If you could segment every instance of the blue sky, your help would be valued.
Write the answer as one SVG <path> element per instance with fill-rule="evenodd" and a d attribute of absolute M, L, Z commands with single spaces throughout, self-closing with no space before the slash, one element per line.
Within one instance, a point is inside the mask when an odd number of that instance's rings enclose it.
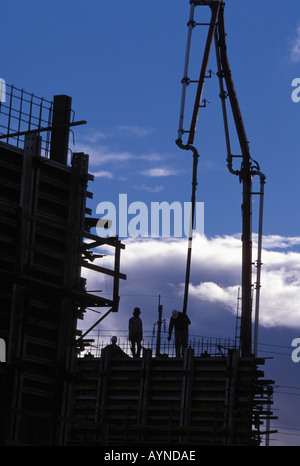
<path fill-rule="evenodd" d="M 96 176 L 90 186 L 95 198 L 88 203 L 95 213 L 98 203 L 106 200 L 117 204 L 119 194 L 127 193 L 129 202 L 140 201 L 149 206 L 151 202 L 173 201 L 186 202 L 191 198 L 192 154 L 179 150 L 176 145 L 183 70 L 189 12 L 189 0 L 154 0 L 150 3 L 137 1 L 69 0 L 45 2 L 34 0 L 27 2 L 2 0 L 1 5 L 1 76 L 6 82 L 49 99 L 56 94 L 69 94 L 72 98 L 77 120 L 86 119 L 88 124 L 75 130 L 75 150 L 90 153 L 90 172 Z M 300 295 L 300 218 L 298 214 L 300 195 L 299 173 L 300 167 L 300 144 L 299 139 L 300 105 L 291 100 L 293 78 L 300 77 L 300 12 L 297 0 L 291 0 L 285 4 L 278 0 L 262 2 L 227 0 L 225 14 L 229 60 L 253 159 L 258 161 L 267 178 L 265 189 L 264 234 L 260 344 L 261 355 L 275 358 L 266 362 L 266 376 L 275 380 L 278 387 L 275 399 L 280 433 L 274 436 L 273 444 L 300 444 L 300 423 L 297 416 L 300 400 L 299 366 L 291 361 L 291 341 L 300 335 L 300 314 L 298 306 Z M 227 171 L 225 144 L 217 79 L 215 75 L 206 83 L 204 97 L 211 103 L 200 112 L 195 143 L 200 154 L 197 197 L 205 206 L 205 240 L 196 239 L 191 279 L 190 313 L 195 335 L 232 336 L 234 332 L 237 291 L 240 280 L 241 186 L 236 178 Z M 125 329 L 133 306 L 140 303 L 146 325 L 151 330 L 156 317 L 157 297 L 161 293 L 167 318 L 173 307 L 181 305 L 185 266 L 186 241 L 129 240 L 122 256 L 122 267 L 129 278 L 121 287 L 120 315 L 106 320 L 105 329 Z M 193 52 L 191 58 L 191 78 L 198 78 L 205 29 L 197 28 L 193 35 Z M 253 230 L 257 231 L 258 198 L 253 201 Z M 197 14 L 202 21 L 207 18 L 206 7 L 197 7 Z M 216 71 L 213 53 L 210 68 Z M 86 319 L 92 322 L 95 316 L 91 315 Z M 192 87 L 188 91 L 192 102 Z"/>

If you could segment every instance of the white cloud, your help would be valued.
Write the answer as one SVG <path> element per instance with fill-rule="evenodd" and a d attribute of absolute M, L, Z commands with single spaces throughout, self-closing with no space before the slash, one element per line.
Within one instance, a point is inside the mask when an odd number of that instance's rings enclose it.
<path fill-rule="evenodd" d="M 122 137 L 128 135 L 139 138 L 143 138 L 147 136 L 152 133 L 153 133 L 153 129 L 135 125 L 122 124 L 124 125 L 118 125 L 114 127 L 106 127 L 99 130 L 98 129 L 91 132 L 84 137 L 84 140 L 88 141 L 88 143 L 93 144 L 98 142 L 104 139 L 108 140 L 109 139 L 117 137 L 115 136 Z"/>
<path fill-rule="evenodd" d="M 290 53 L 291 61 L 295 63 L 296 63 L 300 62 L 300 23 L 297 27 L 296 36 L 293 41 L 291 45 Z"/>
<path fill-rule="evenodd" d="M 153 130 L 149 128 L 142 127 L 134 125 L 119 125 L 117 128 L 117 130 L 137 137 L 141 137 L 143 138 L 147 136 L 153 132 Z"/>
<path fill-rule="evenodd" d="M 92 172 L 92 173 L 95 177 L 102 178 L 113 179 L 114 177 L 114 176 L 112 172 L 101 170 L 103 171 Z"/>
<path fill-rule="evenodd" d="M 134 186 L 135 189 L 149 192 L 153 193 L 157 193 L 163 191 L 164 189 L 165 188 L 161 185 L 154 186 L 150 186 L 143 184 L 142 185 L 138 185 Z"/>
<path fill-rule="evenodd" d="M 88 140 L 90 144 L 94 144 L 99 142 L 100 140 L 107 139 L 108 135 L 106 131 L 102 131 L 98 130 L 92 134 L 87 137 L 83 138 L 87 140 Z"/>
<path fill-rule="evenodd" d="M 263 245 L 265 249 L 285 249 L 300 245 L 300 237 L 284 237 L 277 235 L 271 235 L 264 237 L 264 241 Z M 254 239 L 256 239 L 256 235 L 254 235 Z"/>
<path fill-rule="evenodd" d="M 131 313 L 131 307 L 138 305 L 142 307 L 145 324 L 151 330 L 157 316 L 157 302 L 159 294 L 163 297 L 164 309 L 167 318 L 174 307 L 181 308 L 183 300 L 187 246 L 187 239 L 143 239 L 138 240 L 130 239 L 126 240 L 126 248 L 121 257 L 121 271 L 127 274 L 127 280 L 120 283 L 120 311 L 117 318 L 113 316 L 103 323 L 104 327 L 127 328 L 127 319 Z M 217 332 L 234 319 L 236 315 L 238 292 L 241 282 L 241 264 L 242 256 L 240 234 L 239 235 L 208 238 L 196 234 L 193 243 L 191 276 L 189 294 L 188 311 L 192 321 L 194 332 L 210 331 Z M 260 320 L 260 326 L 271 327 L 300 328 L 300 253 L 285 249 L 299 243 L 299 238 L 286 238 L 278 236 L 266 236 L 263 241 L 268 247 L 263 249 L 262 257 L 263 263 L 262 270 Z M 88 272 L 91 289 L 95 286 L 107 290 L 107 277 L 91 277 Z M 104 259 L 105 263 L 113 265 L 113 259 L 109 256 Z M 256 270 L 253 266 L 253 284 L 256 280 Z M 255 244 L 252 258 L 256 259 Z M 277 250 L 271 249 L 272 244 Z"/>
<path fill-rule="evenodd" d="M 158 153 L 140 154 L 135 154 L 131 152 L 127 151 L 117 151 L 111 150 L 109 146 L 99 145 L 94 144 L 90 143 L 85 144 L 81 143 L 77 143 L 75 147 L 73 148 L 73 152 L 82 152 L 88 154 L 91 167 L 100 166 L 107 164 L 123 164 L 128 162 L 133 161 L 141 160 L 150 162 L 159 161 L 162 159 L 162 155 Z"/>
<path fill-rule="evenodd" d="M 238 285 L 232 286 L 225 286 L 223 287 L 213 282 L 203 282 L 197 285 L 190 284 L 190 296 L 202 301 L 206 301 L 214 303 L 218 303 L 223 306 L 227 306 L 231 309 L 235 309 L 237 300 L 238 292 Z"/>
<path fill-rule="evenodd" d="M 152 168 L 150 169 L 144 170 L 141 174 L 146 176 L 153 177 L 165 177 L 170 176 L 179 175 L 179 172 L 176 170 L 168 168 Z"/>
<path fill-rule="evenodd" d="M 90 157 L 90 166 L 96 166 L 103 165 L 107 163 L 120 162 L 126 162 L 135 159 L 136 157 L 135 155 L 129 152 L 125 151 L 116 152 L 109 149 L 109 147 L 103 146 L 94 146 L 91 144 L 76 144 L 76 149 L 75 147 L 74 152 L 82 152 L 88 154 Z"/>

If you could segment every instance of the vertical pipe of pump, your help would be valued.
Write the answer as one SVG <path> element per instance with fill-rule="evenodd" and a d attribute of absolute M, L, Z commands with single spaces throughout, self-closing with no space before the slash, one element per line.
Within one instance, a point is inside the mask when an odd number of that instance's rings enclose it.
<path fill-rule="evenodd" d="M 224 5 L 222 2 L 218 24 L 220 57 L 225 81 L 226 85 L 241 149 L 243 161 L 239 174 L 243 189 L 242 214 L 242 304 L 241 327 L 241 346 L 242 356 L 246 357 L 251 355 L 252 345 L 252 224 L 252 168 L 249 145 L 245 130 L 237 97 L 234 86 L 227 55 L 226 37 L 224 19 Z"/>
<path fill-rule="evenodd" d="M 260 198 L 259 217 L 258 240 L 257 265 L 257 270 L 256 293 L 255 316 L 254 341 L 254 354 L 257 358 L 258 346 L 258 338 L 259 316 L 260 297 L 261 279 L 261 269 L 262 261 L 261 263 L 262 247 L 262 241 L 263 219 L 263 213 L 264 195 L 265 175 L 261 173 L 258 173 L 260 177 Z"/>
<path fill-rule="evenodd" d="M 241 344 L 242 356 L 246 357 L 251 355 L 252 337 L 251 338 L 252 330 L 252 192 L 252 182 L 251 165 L 250 160 L 244 160 L 242 172 L 243 194 L 242 214 L 243 214 L 242 222 L 243 226 L 242 239 L 242 304 L 241 327 Z"/>
<path fill-rule="evenodd" d="M 197 180 L 197 171 L 199 155 L 196 149 L 192 146 L 185 146 L 185 148 L 188 148 L 193 151 L 193 170 L 192 185 L 191 208 L 190 218 L 189 233 L 188 247 L 187 256 L 186 270 L 185 285 L 184 297 L 183 308 L 183 313 L 186 314 L 187 312 L 188 293 L 189 289 L 190 274 L 191 264 L 192 244 L 194 227 L 195 215 L 196 194 Z"/>

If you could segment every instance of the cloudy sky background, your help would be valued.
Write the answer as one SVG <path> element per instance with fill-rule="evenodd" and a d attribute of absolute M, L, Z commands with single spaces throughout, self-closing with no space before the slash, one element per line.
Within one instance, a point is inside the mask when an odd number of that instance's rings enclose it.
<path fill-rule="evenodd" d="M 300 238 L 292 237 L 269 236 L 264 238 L 261 300 L 258 356 L 267 358 L 264 368 L 266 377 L 275 381 L 275 413 L 280 419 L 272 424 L 280 426 L 280 434 L 273 435 L 272 445 L 298 445 L 298 415 L 300 387 L 299 382 L 299 366 L 291 361 L 291 344 L 293 339 L 299 337 L 300 319 L 299 305 L 300 293 L 299 273 L 300 263 L 300 254 L 292 249 L 299 244 Z M 125 240 L 126 249 L 122 254 L 122 271 L 128 274 L 126 282 L 121 282 L 121 294 L 120 310 L 118 314 L 111 314 L 91 335 L 105 342 L 107 335 L 117 334 L 121 342 L 126 341 L 128 321 L 135 306 L 141 306 L 146 340 L 150 342 L 154 325 L 157 321 L 158 297 L 163 305 L 163 316 L 168 324 L 171 311 L 182 307 L 183 299 L 187 243 L 185 239 L 161 240 L 144 238 L 139 240 Z M 237 299 L 241 276 L 241 246 L 240 235 L 220 236 L 209 238 L 196 235 L 193 241 L 193 253 L 188 311 L 192 322 L 190 338 L 197 341 L 201 336 L 217 338 L 234 338 L 237 312 Z M 91 289 L 102 289 L 105 296 L 111 297 L 112 284 L 110 279 L 106 278 L 100 282 L 96 274 L 90 272 L 86 274 Z M 85 329 L 100 317 L 90 312 L 85 319 Z M 108 256 L 98 261 L 108 267 L 112 266 L 113 260 Z M 166 342 L 167 333 L 163 333 L 161 341 Z M 256 258 L 256 245 L 254 241 L 254 255 Z M 254 282 L 256 278 L 256 269 L 254 269 Z"/>
<path fill-rule="evenodd" d="M 72 95 L 76 120 L 87 119 L 88 125 L 76 128 L 74 150 L 90 154 L 90 171 L 96 177 L 89 187 L 95 196 L 88 203 L 95 216 L 98 204 L 104 201 L 112 202 L 118 210 L 119 194 L 127 194 L 129 204 L 138 201 L 150 208 L 152 202 L 189 202 L 191 194 L 192 159 L 190 153 L 179 150 L 176 144 L 189 7 L 189 0 L 154 0 L 150 2 L 89 0 L 84 3 L 78 0 L 30 1 L 30 7 L 22 0 L 3 0 L 1 30 L 1 79 L 50 100 L 55 93 Z M 292 101 L 292 81 L 300 76 L 300 13 L 298 0 L 291 0 L 285 4 L 280 1 L 227 0 L 225 14 L 229 59 L 253 158 L 258 161 L 267 178 L 265 189 L 262 283 L 259 340 L 259 355 L 267 357 L 265 368 L 266 377 L 275 380 L 275 412 L 280 418 L 272 423 L 280 432 L 272 436 L 272 445 L 300 445 L 300 365 L 291 361 L 291 341 L 300 336 L 300 227 L 299 204 L 300 142 L 299 138 L 300 104 Z M 241 282 L 241 187 L 237 178 L 229 173 L 226 166 L 226 151 L 217 78 L 214 74 L 206 81 L 204 96 L 210 104 L 200 111 L 195 142 L 200 155 L 197 194 L 197 201 L 204 203 L 204 236 L 196 235 L 194 239 L 188 312 L 192 321 L 191 336 L 234 337 L 238 290 Z M 167 321 L 172 309 L 182 307 L 187 247 L 187 238 L 122 238 L 127 248 L 122 253 L 121 268 L 128 278 L 120 287 L 120 312 L 106 318 L 97 329 L 104 334 L 125 332 L 134 306 L 141 306 L 145 331 L 151 333 L 156 319 L 159 294 Z M 197 80 L 206 32 L 203 27 L 193 31 L 190 78 Z M 111 295 L 111 281 L 88 273 L 88 289 L 103 289 L 103 294 Z M 259 198 L 255 195 L 253 201 L 254 261 L 256 253 Z M 86 329 L 100 316 L 90 310 L 83 324 Z M 197 19 L 204 23 L 208 17 L 207 7 L 197 7 Z M 195 88 L 188 87 L 187 126 Z M 109 254 L 95 263 L 106 266 L 112 265 Z M 237 141 L 232 137 L 233 154 L 240 154 Z M 217 72 L 213 53 L 209 67 Z M 258 180 L 254 180 L 254 190 L 258 191 Z M 14 17 L 14 28 L 8 20 Z M 231 118 L 230 125 L 232 136 L 234 132 Z M 253 267 L 253 282 L 257 275 Z"/>

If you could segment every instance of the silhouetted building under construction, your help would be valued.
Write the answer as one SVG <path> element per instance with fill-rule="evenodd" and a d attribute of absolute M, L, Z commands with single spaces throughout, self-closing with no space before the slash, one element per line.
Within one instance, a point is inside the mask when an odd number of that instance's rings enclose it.
<path fill-rule="evenodd" d="M 264 380 L 260 366 L 265 362 L 251 355 L 241 356 L 238 346 L 226 347 L 222 352 L 218 348 L 198 354 L 190 347 L 182 359 L 167 355 L 154 354 L 150 349 L 144 350 L 141 358 L 115 356 L 105 349 L 101 356 L 79 357 L 88 342 L 78 328 L 78 320 L 83 318 L 87 307 L 104 309 L 103 318 L 111 312 L 117 312 L 119 301 L 119 280 L 127 278 L 120 271 L 120 251 L 125 247 L 116 237 L 104 239 L 90 232 L 96 223 L 85 203 L 92 195 L 87 186 L 93 178 L 88 171 L 88 154 L 68 152 L 69 128 L 81 123 L 71 120 L 71 99 L 67 96 L 55 96 L 54 102 L 49 102 L 8 85 L 6 103 L 1 103 L 0 176 L 0 266 L 1 286 L 0 337 L 6 341 L 6 361 L 0 363 L 0 438 L 2 445 L 64 446 L 71 445 L 193 445 L 260 445 L 266 421 L 272 417 L 272 381 Z M 89 292 L 80 272 L 84 266 L 97 273 L 113 276 L 112 300 Z M 95 248 L 111 246 L 115 258 L 113 271 L 93 263 Z"/>
<path fill-rule="evenodd" d="M 69 419 L 72 413 L 72 395 L 75 380 L 77 355 L 85 343 L 77 327 L 77 321 L 82 318 L 87 306 L 103 308 L 108 312 L 118 311 L 118 280 L 125 277 L 119 274 L 120 249 L 124 247 L 116 238 L 105 240 L 89 232 L 96 222 L 86 205 L 86 200 L 93 195 L 88 190 L 88 184 L 93 178 L 88 172 L 88 155 L 81 153 L 69 153 L 69 127 L 85 122 L 71 122 L 71 98 L 67 96 L 55 96 L 53 102 L 42 99 L 6 84 L 6 99 L 0 103 L 0 122 L 2 135 L 0 141 L 0 258 L 1 292 L 0 337 L 6 341 L 6 362 L 1 364 L 1 433 L 4 444 L 67 445 Z M 81 268 L 88 268 L 96 273 L 106 273 L 115 277 L 111 300 L 87 292 L 85 280 L 81 276 Z M 115 270 L 106 270 L 93 263 L 93 249 L 104 244 L 110 245 L 115 252 Z"/>

